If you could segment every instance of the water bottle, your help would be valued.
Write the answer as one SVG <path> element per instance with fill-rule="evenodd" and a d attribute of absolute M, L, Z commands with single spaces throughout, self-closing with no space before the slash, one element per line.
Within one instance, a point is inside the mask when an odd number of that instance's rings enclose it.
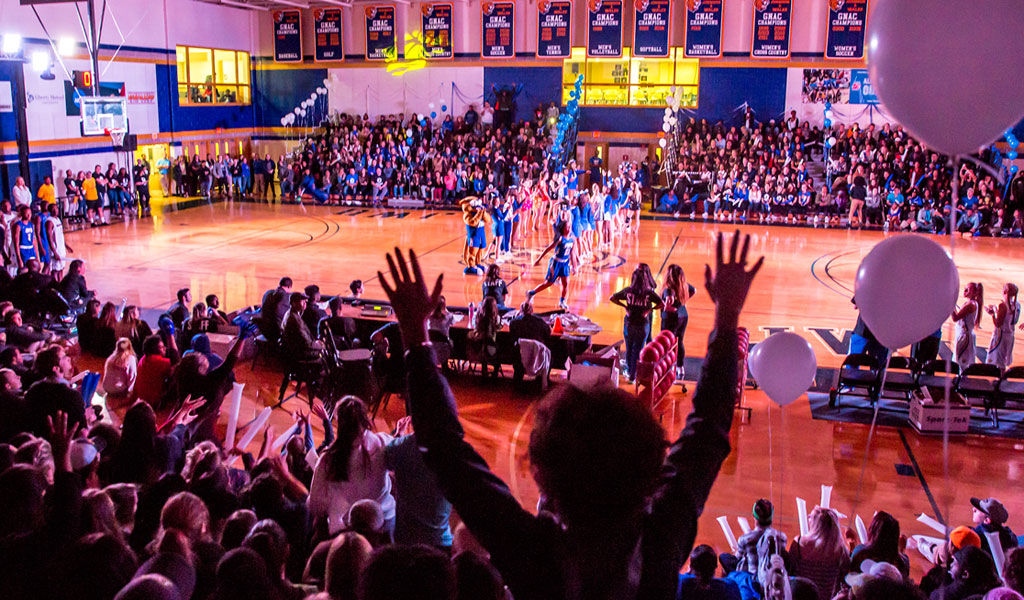
<path fill-rule="evenodd" d="M 472 327 L 475 320 L 475 303 L 471 302 L 468 307 L 469 313 L 468 311 L 468 316 L 469 320 L 468 327 Z"/>

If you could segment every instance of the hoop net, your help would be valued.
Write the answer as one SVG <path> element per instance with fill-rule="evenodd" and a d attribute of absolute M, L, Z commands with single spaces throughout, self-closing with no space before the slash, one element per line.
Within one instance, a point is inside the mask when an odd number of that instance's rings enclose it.
<path fill-rule="evenodd" d="M 109 129 L 105 129 L 105 134 L 110 136 L 112 140 L 112 145 L 115 147 L 123 147 L 124 138 L 127 132 L 125 131 L 112 130 L 108 128 Z"/>

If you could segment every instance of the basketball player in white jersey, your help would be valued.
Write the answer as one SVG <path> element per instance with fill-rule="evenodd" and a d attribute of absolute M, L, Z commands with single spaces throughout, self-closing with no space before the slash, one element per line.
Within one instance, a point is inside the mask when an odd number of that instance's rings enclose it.
<path fill-rule="evenodd" d="M 45 223 L 47 238 L 50 247 L 49 256 L 50 260 L 49 267 L 50 274 L 56 282 L 61 279 L 66 262 L 67 253 L 74 251 L 65 241 L 62 221 L 59 215 L 57 204 L 50 204 L 47 209 L 50 217 Z"/>

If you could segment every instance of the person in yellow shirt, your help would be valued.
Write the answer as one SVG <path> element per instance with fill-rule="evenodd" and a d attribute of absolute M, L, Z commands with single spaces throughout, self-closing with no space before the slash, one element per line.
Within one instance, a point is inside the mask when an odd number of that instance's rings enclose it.
<path fill-rule="evenodd" d="M 95 224 L 98 210 L 102 210 L 102 205 L 98 194 L 97 187 L 93 172 L 89 171 L 86 176 L 86 179 L 83 181 L 82 188 L 84 192 L 87 210 L 86 218 L 91 224 Z"/>
<path fill-rule="evenodd" d="M 46 177 L 43 184 L 38 188 L 37 197 L 43 204 L 42 209 L 45 210 L 51 204 L 56 203 L 56 197 L 55 188 L 52 182 L 52 177 Z"/>

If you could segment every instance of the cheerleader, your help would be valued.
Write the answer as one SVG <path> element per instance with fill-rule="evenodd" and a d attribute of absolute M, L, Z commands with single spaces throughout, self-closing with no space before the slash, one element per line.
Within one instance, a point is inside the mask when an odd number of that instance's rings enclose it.
<path fill-rule="evenodd" d="M 963 294 L 967 301 L 963 306 L 957 308 L 952 315 L 955 326 L 956 337 L 955 342 L 955 359 L 960 368 L 961 372 L 974 363 L 976 358 L 976 336 L 975 331 L 978 317 L 983 301 L 983 286 L 979 283 L 970 282 L 966 287 Z"/>
<path fill-rule="evenodd" d="M 1012 283 L 1006 283 L 1003 288 L 1003 300 L 996 306 L 989 306 L 984 309 L 992 317 L 994 329 L 986 360 L 987 364 L 995 365 L 1001 370 L 1005 370 L 1012 362 L 1014 342 L 1014 329 L 1019 319 L 1021 311 L 1021 306 L 1017 299 L 1018 293 L 1018 286 Z"/>
<path fill-rule="evenodd" d="M 574 240 L 571 235 L 571 226 L 568 220 L 561 220 L 558 226 L 556 238 L 548 245 L 535 262 L 534 266 L 539 265 L 542 259 L 554 249 L 554 255 L 549 261 L 548 269 L 546 274 L 545 281 L 527 293 L 527 301 L 531 302 L 536 294 L 552 286 L 557 282 L 560 284 L 560 298 L 558 306 L 565 311 L 569 310 L 566 300 L 568 284 L 568 279 L 571 273 L 571 262 L 574 245 Z"/>
<path fill-rule="evenodd" d="M 629 231 L 634 234 L 638 232 L 640 221 L 640 213 L 642 201 L 642 190 L 638 182 L 633 182 L 628 197 L 626 208 L 627 208 L 627 223 L 629 226 Z"/>

